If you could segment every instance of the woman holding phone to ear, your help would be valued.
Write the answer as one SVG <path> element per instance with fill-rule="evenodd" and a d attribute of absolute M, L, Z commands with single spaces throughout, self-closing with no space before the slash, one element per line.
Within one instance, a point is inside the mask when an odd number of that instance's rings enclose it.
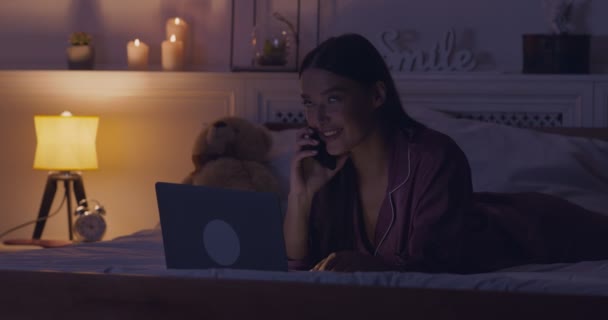
<path fill-rule="evenodd" d="M 408 116 L 402 106 L 394 82 L 382 57 L 371 43 L 360 35 L 349 34 L 328 39 L 308 54 L 301 65 L 300 74 L 302 97 L 308 126 L 297 133 L 298 150 L 292 160 L 288 208 L 284 223 L 285 242 L 291 269 L 329 271 L 409 271 L 466 273 L 490 271 L 522 264 L 608 259 L 608 216 L 592 212 L 556 197 L 535 193 L 506 194 L 473 193 L 470 169 L 466 156 L 451 138 L 424 126 Z M 319 145 L 319 141 L 312 138 L 316 133 L 330 155 L 336 157 L 336 169 L 325 168 L 315 158 L 319 151 L 309 149 Z"/>

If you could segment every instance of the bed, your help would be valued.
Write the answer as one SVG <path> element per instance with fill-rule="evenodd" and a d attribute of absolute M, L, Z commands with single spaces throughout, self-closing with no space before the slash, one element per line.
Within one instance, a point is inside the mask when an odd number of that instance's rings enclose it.
<path fill-rule="evenodd" d="M 387 319 L 391 318 L 436 319 L 456 318 L 485 319 L 603 318 L 608 313 L 608 260 L 562 264 L 520 266 L 485 274 L 464 275 L 384 272 L 353 273 L 271 272 L 223 269 L 203 270 L 166 270 L 160 228 L 153 228 L 109 241 L 50 249 L 0 254 L 0 284 L 12 290 L 3 290 L 0 299 L 0 319 L 61 318 L 111 319 L 116 318 L 157 318 L 180 317 L 212 319 L 251 318 L 270 319 L 309 319 L 316 318 Z M 429 126 L 448 134 L 461 146 L 471 163 L 475 191 L 537 191 L 558 195 L 589 209 L 608 214 L 608 129 L 526 129 L 467 119 L 458 119 L 449 114 L 424 107 L 407 106 L 410 115 Z M 274 144 L 270 162 L 285 189 L 287 184 L 289 157 L 293 151 L 294 131 L 290 126 L 270 124 Z"/>

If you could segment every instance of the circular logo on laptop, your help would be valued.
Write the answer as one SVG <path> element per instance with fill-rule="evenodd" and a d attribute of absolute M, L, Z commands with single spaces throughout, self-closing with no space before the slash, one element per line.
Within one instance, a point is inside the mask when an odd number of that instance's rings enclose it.
<path fill-rule="evenodd" d="M 232 227 L 225 221 L 216 219 L 211 221 L 204 227 L 203 234 L 203 243 L 206 251 L 211 260 L 222 266 L 230 266 L 234 264 L 240 255 L 240 243 L 238 235 Z"/>

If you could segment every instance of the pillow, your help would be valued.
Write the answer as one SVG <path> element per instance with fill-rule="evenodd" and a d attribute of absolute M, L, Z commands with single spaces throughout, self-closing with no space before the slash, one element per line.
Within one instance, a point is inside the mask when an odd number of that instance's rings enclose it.
<path fill-rule="evenodd" d="M 453 118 L 444 113 L 423 107 L 408 106 L 407 111 L 414 118 L 431 128 L 446 134 L 453 138 L 466 154 L 471 166 L 474 191 L 503 192 L 540 192 L 558 196 L 591 210 L 608 214 L 608 142 L 578 137 L 569 137 L 502 125 L 471 120 Z"/>

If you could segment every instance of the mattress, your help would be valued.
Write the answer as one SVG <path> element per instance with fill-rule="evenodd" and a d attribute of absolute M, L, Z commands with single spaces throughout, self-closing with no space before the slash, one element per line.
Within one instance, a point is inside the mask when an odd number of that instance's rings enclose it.
<path fill-rule="evenodd" d="M 0 255 L 0 270 L 54 271 L 65 272 L 77 272 L 130 275 L 142 275 L 162 277 L 183 277 L 225 279 L 280 281 L 367 286 L 453 289 L 467 289 L 493 291 L 526 292 L 608 296 L 608 260 L 567 264 L 531 265 L 517 267 L 490 273 L 469 275 L 384 272 L 367 272 L 345 273 L 299 271 L 295 272 L 275 272 L 248 270 L 214 269 L 200 270 L 173 270 L 165 268 L 161 229 L 149 229 L 108 241 L 57 248 L 8 253 Z"/>

